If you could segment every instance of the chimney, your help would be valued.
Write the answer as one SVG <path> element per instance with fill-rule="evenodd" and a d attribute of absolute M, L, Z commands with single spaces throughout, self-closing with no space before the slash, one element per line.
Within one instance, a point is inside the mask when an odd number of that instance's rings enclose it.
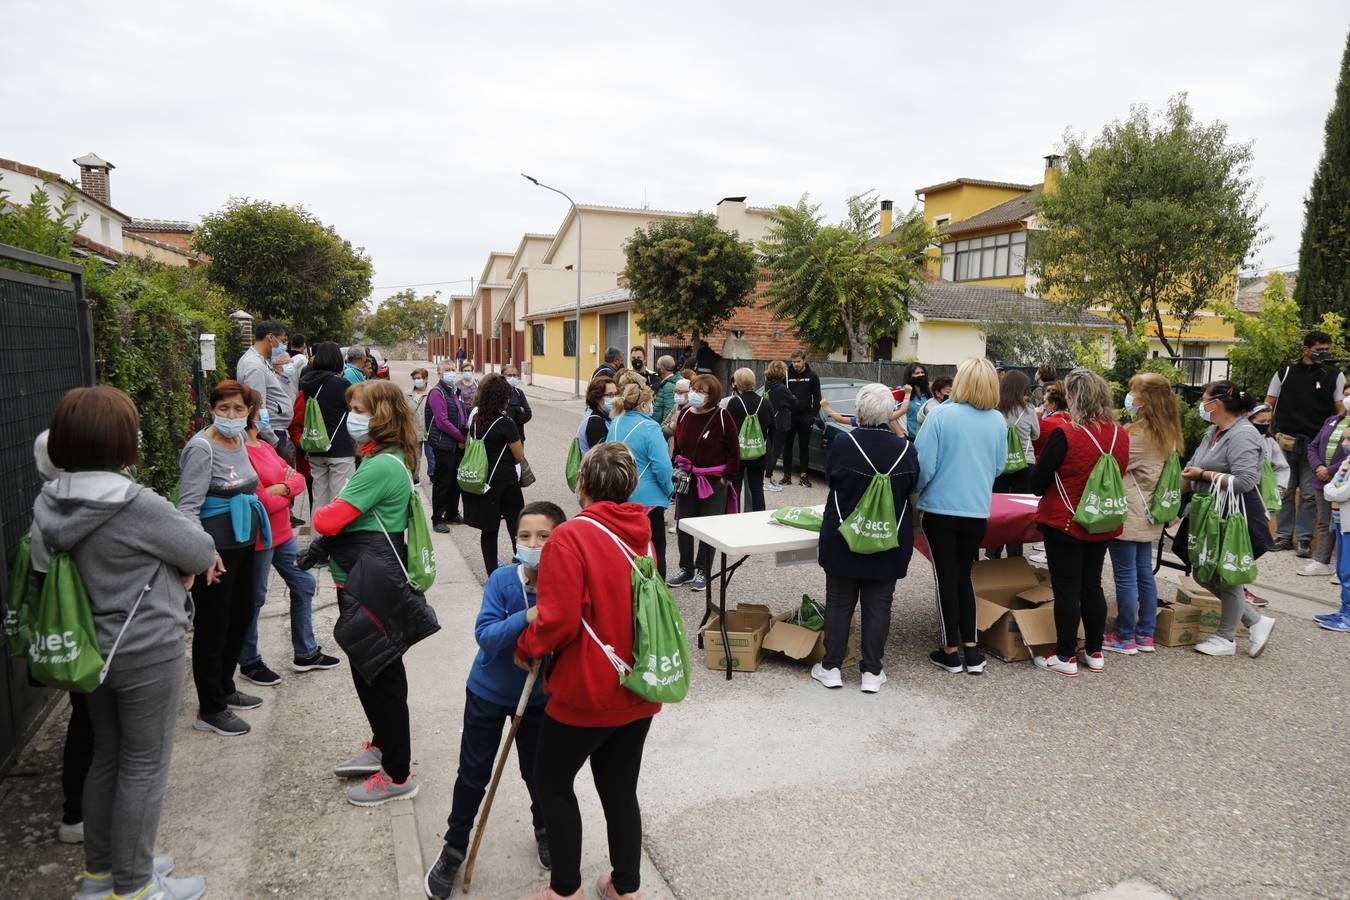
<path fill-rule="evenodd" d="M 115 166 L 99 157 L 93 152 L 73 160 L 80 168 L 80 189 L 85 193 L 106 205 L 110 205 L 110 194 L 109 173 Z"/>
<path fill-rule="evenodd" d="M 725 197 L 716 204 L 716 215 L 718 226 L 722 230 L 741 233 L 747 233 L 748 216 L 745 195 L 735 197 Z"/>
<path fill-rule="evenodd" d="M 879 235 L 883 237 L 889 235 L 893 228 L 893 200 L 882 200 L 881 203 Z"/>
<path fill-rule="evenodd" d="M 1062 172 L 1063 162 L 1063 156 L 1055 154 L 1051 154 L 1044 157 L 1045 165 L 1044 173 L 1043 190 L 1046 194 L 1052 194 L 1057 190 L 1059 178 Z"/>

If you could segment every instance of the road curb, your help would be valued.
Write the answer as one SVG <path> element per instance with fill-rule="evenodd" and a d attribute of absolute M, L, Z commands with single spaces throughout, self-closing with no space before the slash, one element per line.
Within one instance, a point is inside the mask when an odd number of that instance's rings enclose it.
<path fill-rule="evenodd" d="M 423 882 L 425 867 L 419 839 L 414 798 L 408 802 L 393 804 L 389 812 L 399 900 L 420 900 L 425 897 Z"/>

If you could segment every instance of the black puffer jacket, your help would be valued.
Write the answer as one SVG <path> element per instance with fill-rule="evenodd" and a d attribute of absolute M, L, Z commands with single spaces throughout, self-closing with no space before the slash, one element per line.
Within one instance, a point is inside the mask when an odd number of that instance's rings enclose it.
<path fill-rule="evenodd" d="M 339 616 L 334 628 L 335 640 L 349 658 L 350 663 L 367 681 L 371 681 L 388 665 L 398 659 L 412 646 L 440 630 L 436 615 L 423 594 L 408 583 L 401 564 L 406 558 L 406 545 L 402 534 L 392 535 L 398 558 L 383 533 L 356 531 L 316 540 L 306 557 L 327 553 L 348 574 L 346 582 L 338 591 Z"/>

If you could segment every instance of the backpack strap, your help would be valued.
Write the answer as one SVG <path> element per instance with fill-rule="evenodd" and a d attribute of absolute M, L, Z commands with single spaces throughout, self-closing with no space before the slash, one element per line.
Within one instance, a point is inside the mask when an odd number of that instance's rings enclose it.
<path fill-rule="evenodd" d="M 913 443 L 906 440 L 906 445 L 887 472 L 883 473 L 874 465 L 858 443 L 854 434 L 850 431 L 848 436 L 864 459 L 873 470 L 874 474 L 883 474 L 888 477 L 894 472 L 900 461 L 904 459 Z"/>
<path fill-rule="evenodd" d="M 103 683 L 107 676 L 118 648 L 145 595 L 152 589 L 151 583 L 147 583 L 138 596 L 113 642 L 99 675 L 99 685 Z M 151 581 L 166 564 L 161 561 L 155 572 L 151 577 Z"/>
<path fill-rule="evenodd" d="M 641 578 L 646 578 L 636 564 L 638 554 L 634 551 L 608 527 L 590 517 L 578 516 L 576 521 L 584 521 L 604 532 L 622 552 L 634 571 Z M 604 653 L 611 664 L 622 677 L 631 673 L 632 667 L 616 654 L 612 646 L 601 641 L 587 620 L 582 616 L 582 624 L 588 634 Z M 654 551 L 651 543 L 649 543 L 647 556 L 651 557 Z"/>
<path fill-rule="evenodd" d="M 411 578 L 410 574 L 392 541 L 390 534 L 378 513 L 372 507 L 371 511 L 380 527 L 381 532 L 384 534 L 394 556 L 399 565 L 400 569 L 404 574 L 406 582 L 416 591 L 417 589 L 415 584 Z"/>

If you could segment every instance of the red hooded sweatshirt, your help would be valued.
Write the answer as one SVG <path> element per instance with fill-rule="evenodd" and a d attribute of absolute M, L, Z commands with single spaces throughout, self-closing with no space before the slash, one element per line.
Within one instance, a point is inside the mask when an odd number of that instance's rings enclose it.
<path fill-rule="evenodd" d="M 549 700 L 545 711 L 558 722 L 579 727 L 617 727 L 657 714 L 661 705 L 646 701 L 619 684 L 619 675 L 603 651 L 581 625 L 583 616 L 599 638 L 627 663 L 633 660 L 633 619 L 631 567 L 625 555 L 602 530 L 576 519 L 591 518 L 605 525 L 638 554 L 645 553 L 651 540 L 650 523 L 642 505 L 604 501 L 591 504 L 574 519 L 559 526 L 545 543 L 539 569 L 537 593 L 538 618 L 521 633 L 517 646 L 521 658 L 536 659 L 555 654 L 544 674 Z"/>

